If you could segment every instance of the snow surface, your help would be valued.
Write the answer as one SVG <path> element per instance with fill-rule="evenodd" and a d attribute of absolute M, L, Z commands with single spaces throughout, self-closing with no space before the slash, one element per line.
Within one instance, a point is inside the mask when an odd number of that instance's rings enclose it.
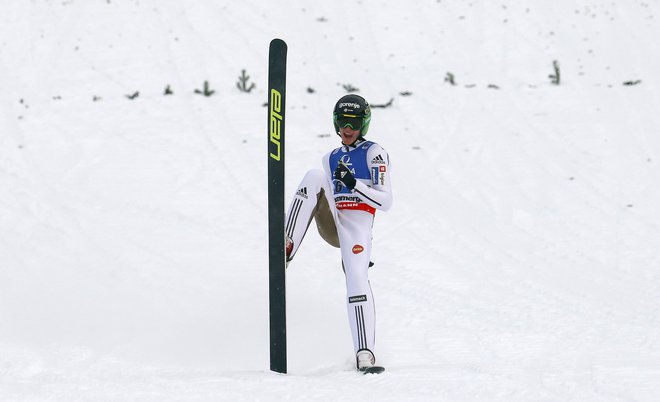
<path fill-rule="evenodd" d="M 497 2 L 422 0 L 412 3 L 389 0 L 314 2 L 139 0 L 35 0 L 1 2 L 0 20 L 0 400 L 117 401 L 274 400 L 401 401 L 653 401 L 660 395 L 660 196 L 659 1 L 652 0 Z M 268 41 L 279 36 L 289 44 L 287 131 L 287 200 L 306 169 L 319 167 L 321 155 L 339 144 L 329 119 L 332 106 L 351 84 L 375 105 L 394 100 L 390 108 L 374 109 L 369 137 L 387 148 L 392 159 L 395 205 L 389 213 L 377 213 L 371 280 L 377 303 L 377 358 L 388 370 L 378 377 L 355 374 L 338 250 L 329 248 L 312 229 L 288 272 L 289 375 L 269 372 L 266 225 L 266 94 Z M 235 85 L 243 68 L 257 89 L 242 94 Z M 552 60 L 560 62 L 561 84 L 551 85 Z M 209 98 L 193 93 L 207 80 L 216 93 Z M 451 71 L 457 85 L 444 81 Z M 169 84 L 174 94 L 162 95 Z"/>

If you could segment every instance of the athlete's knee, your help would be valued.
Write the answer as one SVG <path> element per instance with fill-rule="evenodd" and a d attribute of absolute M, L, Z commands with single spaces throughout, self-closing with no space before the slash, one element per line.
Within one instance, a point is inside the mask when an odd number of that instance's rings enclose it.
<path fill-rule="evenodd" d="M 364 266 L 361 264 L 346 264 L 342 261 L 342 267 L 347 281 L 353 283 L 368 283 L 368 265 Z"/>
<path fill-rule="evenodd" d="M 308 197 L 313 197 L 316 199 L 318 199 L 323 190 L 323 181 L 325 178 L 323 171 L 317 169 L 313 169 L 306 172 L 298 188 L 296 195 L 308 200 Z"/>
<path fill-rule="evenodd" d="M 319 183 L 319 187 L 322 181 L 325 177 L 325 175 L 323 171 L 318 169 L 312 169 L 306 172 L 303 180 L 306 182 L 313 183 Z"/>

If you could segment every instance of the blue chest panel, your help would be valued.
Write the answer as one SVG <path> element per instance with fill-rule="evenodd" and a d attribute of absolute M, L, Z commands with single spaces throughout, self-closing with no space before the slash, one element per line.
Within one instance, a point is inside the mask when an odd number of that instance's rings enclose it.
<path fill-rule="evenodd" d="M 339 148 L 332 152 L 329 157 L 330 171 L 334 172 L 340 161 L 348 167 L 356 179 L 360 179 L 371 180 L 371 172 L 367 160 L 367 150 L 375 143 L 366 141 L 364 143 L 359 145 L 358 147 L 347 152 L 345 147 Z M 334 194 L 351 192 L 339 182 L 335 181 Z"/>

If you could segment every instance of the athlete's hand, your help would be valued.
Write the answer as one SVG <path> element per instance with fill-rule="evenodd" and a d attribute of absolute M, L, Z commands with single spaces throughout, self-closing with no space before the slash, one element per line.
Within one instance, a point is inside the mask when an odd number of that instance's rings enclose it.
<path fill-rule="evenodd" d="M 340 162 L 334 172 L 334 179 L 341 181 L 349 190 L 353 190 L 356 184 L 356 180 L 353 175 L 350 171 L 347 166 Z"/>

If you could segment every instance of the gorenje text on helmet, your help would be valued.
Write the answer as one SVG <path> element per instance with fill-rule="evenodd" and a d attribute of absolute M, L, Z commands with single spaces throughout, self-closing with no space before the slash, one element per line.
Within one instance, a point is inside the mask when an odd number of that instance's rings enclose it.
<path fill-rule="evenodd" d="M 337 106 L 340 108 L 347 107 L 355 108 L 356 109 L 360 109 L 360 105 L 356 103 L 341 103 Z"/>

